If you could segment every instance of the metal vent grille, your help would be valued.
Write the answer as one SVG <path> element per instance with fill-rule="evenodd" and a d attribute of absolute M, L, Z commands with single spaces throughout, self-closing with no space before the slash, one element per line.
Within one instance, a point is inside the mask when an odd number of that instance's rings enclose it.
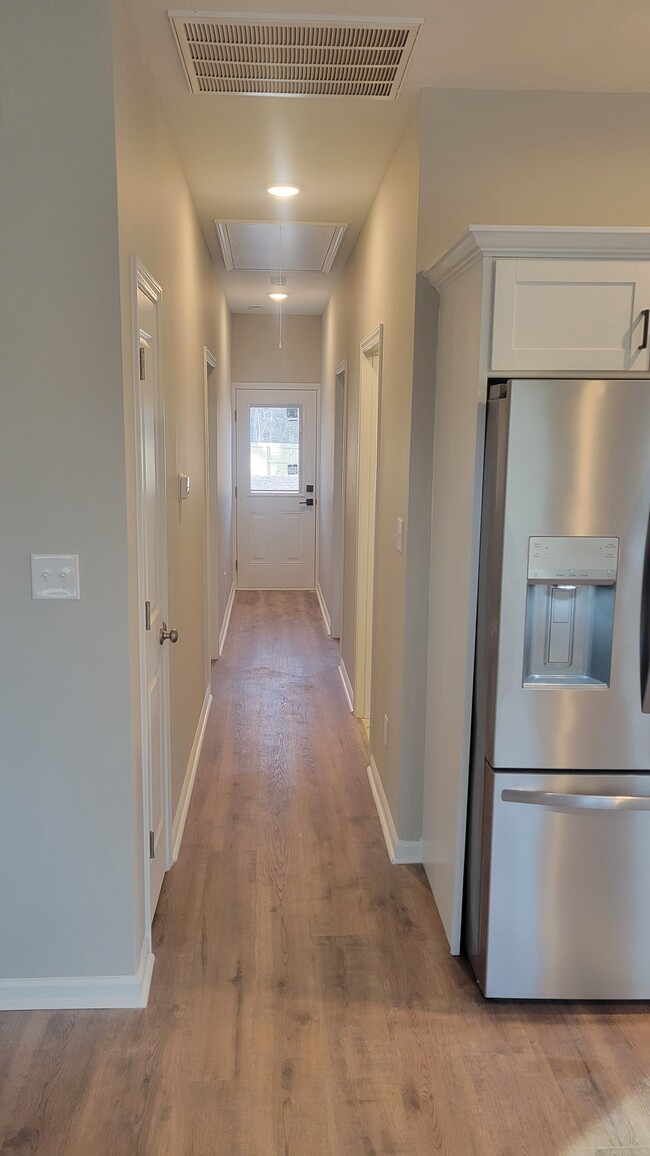
<path fill-rule="evenodd" d="M 174 11 L 169 14 L 191 91 L 196 94 L 207 93 L 276 96 L 342 96 L 389 100 L 396 99 L 420 24 L 418 20 L 366 22 L 359 20 L 329 22 L 303 19 L 255 20 L 205 13 Z"/>

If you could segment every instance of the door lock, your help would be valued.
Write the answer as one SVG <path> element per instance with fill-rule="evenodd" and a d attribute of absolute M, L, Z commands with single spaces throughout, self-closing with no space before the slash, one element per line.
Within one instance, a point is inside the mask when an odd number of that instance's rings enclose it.
<path fill-rule="evenodd" d="M 176 643 L 178 639 L 178 630 L 176 629 L 167 630 L 167 625 L 164 621 L 161 627 L 159 635 L 160 644 L 163 645 L 164 641 L 168 640 L 172 643 Z"/>

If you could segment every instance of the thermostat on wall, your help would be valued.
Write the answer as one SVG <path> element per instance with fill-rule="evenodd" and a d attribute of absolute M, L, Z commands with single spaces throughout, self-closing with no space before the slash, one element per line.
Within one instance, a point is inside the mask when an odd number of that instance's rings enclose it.
<path fill-rule="evenodd" d="M 190 477 L 180 472 L 179 477 L 179 501 L 184 501 L 189 497 L 190 489 Z"/>

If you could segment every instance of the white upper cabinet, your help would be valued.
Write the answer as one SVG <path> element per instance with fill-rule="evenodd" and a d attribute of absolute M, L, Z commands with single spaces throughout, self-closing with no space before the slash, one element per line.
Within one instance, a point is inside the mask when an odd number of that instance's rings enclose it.
<path fill-rule="evenodd" d="M 553 371 L 620 371 L 647 372 L 650 365 L 650 261 L 537 258 L 498 258 L 495 262 L 494 302 L 490 372 L 497 373 Z"/>

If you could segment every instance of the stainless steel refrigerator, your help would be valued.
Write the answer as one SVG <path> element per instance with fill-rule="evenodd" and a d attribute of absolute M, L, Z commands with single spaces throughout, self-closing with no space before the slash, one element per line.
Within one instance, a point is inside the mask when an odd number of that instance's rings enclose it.
<path fill-rule="evenodd" d="M 649 642 L 650 380 L 515 380 L 491 387 L 487 419 L 464 922 L 465 946 L 480 985 L 486 996 L 513 998 L 590 999 L 650 999 L 650 713 Z"/>

